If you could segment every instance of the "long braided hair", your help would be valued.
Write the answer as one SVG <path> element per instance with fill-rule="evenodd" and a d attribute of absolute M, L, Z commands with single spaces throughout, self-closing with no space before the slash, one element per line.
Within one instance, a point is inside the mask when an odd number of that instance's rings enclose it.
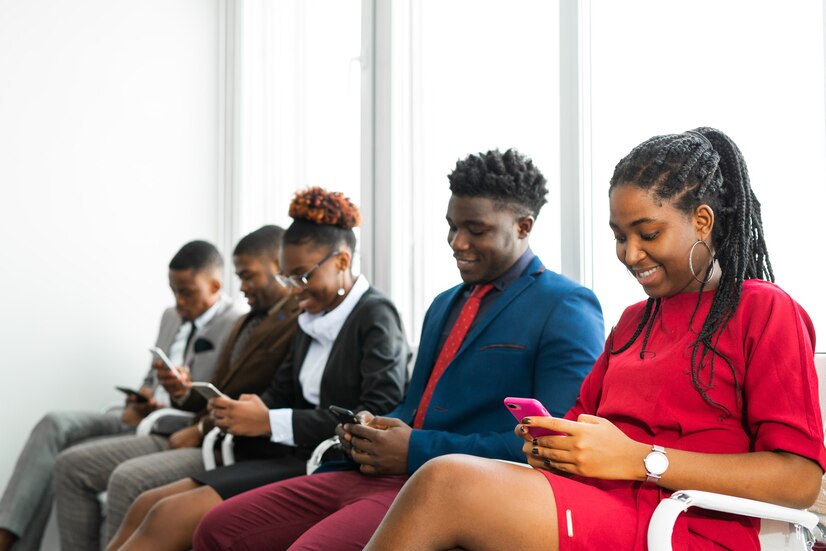
<path fill-rule="evenodd" d="M 743 281 L 747 279 L 762 279 L 774 282 L 774 278 L 763 233 L 760 205 L 751 188 L 746 164 L 738 147 L 726 134 L 714 128 L 703 127 L 680 134 L 656 136 L 640 144 L 618 163 L 610 182 L 609 196 L 616 186 L 631 185 L 653 192 L 657 198 L 666 201 L 682 212 L 691 215 L 700 204 L 707 204 L 716 215 L 711 237 L 714 258 L 722 272 L 709 312 L 693 345 L 691 364 L 692 383 L 707 403 L 722 410 L 726 418 L 732 413 L 727 408 L 709 397 L 706 391 L 712 387 L 715 355 L 723 359 L 733 374 L 737 401 L 741 400 L 740 383 L 731 362 L 716 350 L 716 343 L 722 331 L 733 316 L 740 300 Z M 615 354 L 628 350 L 650 322 L 643 344 L 644 348 L 659 307 L 659 299 L 649 298 L 640 323 L 629 341 L 610 353 Z M 701 382 L 700 373 L 709 354 L 711 358 L 707 380 Z"/>

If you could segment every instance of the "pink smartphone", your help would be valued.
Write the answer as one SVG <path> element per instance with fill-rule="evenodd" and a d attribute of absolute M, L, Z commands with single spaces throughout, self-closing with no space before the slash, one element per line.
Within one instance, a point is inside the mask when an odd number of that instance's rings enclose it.
<path fill-rule="evenodd" d="M 525 417 L 552 417 L 543 405 L 537 399 L 529 398 L 508 397 L 504 399 L 504 404 L 516 419 L 520 422 Z M 528 432 L 535 438 L 543 436 L 556 435 L 564 435 L 563 433 L 540 427 L 529 427 Z"/>

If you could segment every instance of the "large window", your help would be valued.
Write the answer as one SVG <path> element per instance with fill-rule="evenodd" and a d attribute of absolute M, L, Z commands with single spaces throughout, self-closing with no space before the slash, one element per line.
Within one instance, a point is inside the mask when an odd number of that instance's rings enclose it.
<path fill-rule="evenodd" d="M 401 152 L 399 162 L 406 169 L 392 185 L 407 186 L 412 230 L 407 235 L 407 242 L 396 243 L 407 257 L 395 265 L 410 278 L 393 293 L 405 313 L 405 322 L 410 334 L 417 340 L 425 310 L 435 295 L 461 281 L 448 244 L 445 214 L 450 193 L 447 177 L 459 159 L 469 154 L 513 147 L 532 158 L 549 180 L 549 202 L 541 213 L 530 242 L 549 269 L 559 270 L 559 117 L 558 6 L 543 0 L 512 2 L 505 0 L 423 0 L 411 3 L 408 17 L 401 18 L 399 34 L 409 38 L 409 81 L 393 80 L 392 86 L 410 86 L 398 113 L 410 123 L 398 125 L 407 130 L 407 148 Z M 403 269 L 405 261 L 410 263 L 410 270 Z"/>
<path fill-rule="evenodd" d="M 677 132 L 700 126 L 716 126 L 730 135 L 744 151 L 757 197 L 763 203 L 763 220 L 777 282 L 809 311 L 822 335 L 826 335 L 826 294 L 819 291 L 819 277 L 826 267 L 819 250 L 824 233 L 817 217 L 826 202 L 826 126 L 824 122 L 823 14 L 820 1 L 779 5 L 775 0 L 623 1 L 383 0 L 245 0 L 240 19 L 238 169 L 237 237 L 266 222 L 288 223 L 287 204 L 294 189 L 316 184 L 344 191 L 363 207 L 365 218 L 361 238 L 362 267 L 374 283 L 397 303 L 412 341 L 416 343 L 425 310 L 436 294 L 460 281 L 446 238 L 447 175 L 467 153 L 515 147 L 532 158 L 549 179 L 550 193 L 530 241 L 548 268 L 570 274 L 593 287 L 604 307 L 607 328 L 614 324 L 625 306 L 645 296 L 616 259 L 608 218 L 607 184 L 616 162 L 639 142 L 655 134 Z M 583 212 L 569 218 L 577 203 L 569 198 L 582 198 Z M 560 166 L 581 168 L 565 176 L 560 178 Z"/>
<path fill-rule="evenodd" d="M 608 209 L 607 186 L 615 164 L 637 144 L 652 135 L 679 132 L 700 126 L 714 126 L 726 132 L 741 148 L 749 168 L 752 187 L 762 204 L 763 224 L 777 283 L 802 304 L 814 320 L 823 344 L 826 340 L 826 296 L 822 289 L 824 237 L 822 213 L 826 204 L 826 166 L 824 162 L 824 77 L 822 4 L 818 2 L 783 3 L 748 0 L 671 2 L 633 0 L 621 2 L 601 1 L 591 3 L 592 170 L 593 174 L 593 286 L 604 307 L 607 327 L 616 322 L 624 306 L 645 298 L 639 285 L 629 277 L 615 256 L 613 236 L 607 225 Z"/>
<path fill-rule="evenodd" d="M 238 206 L 238 232 L 242 235 L 266 223 L 289 224 L 288 205 L 295 190 L 316 185 L 343 192 L 359 205 L 361 185 L 360 161 L 361 111 L 361 0 L 278 0 L 246 0 L 239 4 L 236 70 L 238 85 Z"/>

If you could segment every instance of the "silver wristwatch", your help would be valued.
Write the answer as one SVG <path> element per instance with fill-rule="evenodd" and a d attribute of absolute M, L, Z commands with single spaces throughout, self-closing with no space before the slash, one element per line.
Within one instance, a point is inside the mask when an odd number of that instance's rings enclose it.
<path fill-rule="evenodd" d="M 666 455 L 666 450 L 661 446 L 653 445 L 652 450 L 644 459 L 644 464 L 646 471 L 647 477 L 645 482 L 650 483 L 656 483 L 666 471 L 669 465 L 668 459 Z"/>

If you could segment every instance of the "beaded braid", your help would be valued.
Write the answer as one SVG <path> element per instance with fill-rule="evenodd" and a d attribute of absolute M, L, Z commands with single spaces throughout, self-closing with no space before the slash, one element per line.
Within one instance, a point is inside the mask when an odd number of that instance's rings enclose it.
<path fill-rule="evenodd" d="M 681 134 L 656 136 L 639 145 L 617 164 L 610 182 L 609 195 L 616 186 L 631 184 L 653 192 L 657 198 L 671 202 L 674 207 L 690 215 L 701 204 L 708 204 L 717 216 L 711 238 L 715 252 L 713 260 L 718 262 L 722 273 L 711 307 L 693 346 L 691 362 L 692 383 L 706 402 L 722 410 L 725 417 L 732 413 L 727 408 L 709 397 L 706 392 L 713 384 L 715 355 L 721 357 L 733 374 L 738 403 L 741 398 L 740 384 L 732 363 L 715 348 L 720 335 L 736 311 L 745 279 L 764 279 L 774 282 L 774 277 L 763 233 L 760 205 L 751 188 L 747 168 L 741 152 L 734 142 L 719 130 L 704 127 Z M 653 299 L 649 298 L 641 322 L 628 342 L 610 353 L 616 354 L 628 349 L 637 339 L 647 325 L 653 324 L 656 311 L 651 315 Z M 700 372 L 709 353 L 711 358 L 707 383 L 700 381 Z"/>

